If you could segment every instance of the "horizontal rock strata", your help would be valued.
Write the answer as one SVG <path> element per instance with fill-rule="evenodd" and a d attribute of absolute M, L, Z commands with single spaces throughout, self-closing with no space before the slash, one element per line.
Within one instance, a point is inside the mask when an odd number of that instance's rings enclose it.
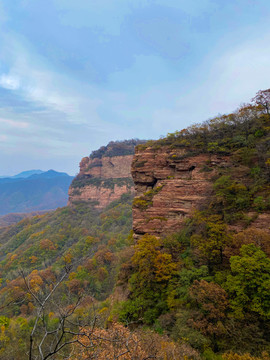
<path fill-rule="evenodd" d="M 146 233 L 159 236 L 178 231 L 182 228 L 187 217 L 190 216 L 195 209 L 199 209 L 207 203 L 212 192 L 212 184 L 211 179 L 216 173 L 218 168 L 229 166 L 228 158 L 209 154 L 193 155 L 188 153 L 182 149 L 172 149 L 164 146 L 160 148 L 156 148 L 149 147 L 143 150 L 137 148 L 132 165 L 132 174 L 135 185 L 136 195 L 133 206 L 133 223 L 134 237 L 136 238 Z"/>
<path fill-rule="evenodd" d="M 131 163 L 134 155 L 122 155 L 124 156 L 105 157 L 92 159 L 89 157 L 84 157 L 80 163 L 80 171 L 79 173 L 72 183 L 69 190 L 69 205 L 81 201 L 93 203 L 97 209 L 101 209 L 105 207 L 111 202 L 120 198 L 122 194 L 129 192 L 134 192 L 134 185 L 131 176 Z"/>

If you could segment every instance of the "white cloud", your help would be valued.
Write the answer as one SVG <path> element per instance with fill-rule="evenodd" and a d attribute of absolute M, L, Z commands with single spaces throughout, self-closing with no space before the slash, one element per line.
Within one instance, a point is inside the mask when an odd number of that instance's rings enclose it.
<path fill-rule="evenodd" d="M 229 112 L 234 110 L 241 102 L 249 102 L 258 90 L 265 89 L 270 87 L 270 69 L 269 65 L 270 55 L 270 49 L 267 45 L 270 40 L 270 32 L 242 44 L 231 48 L 217 58 L 214 62 L 210 62 L 207 69 L 204 63 L 205 76 L 200 77 L 198 84 L 187 98 L 179 99 L 179 105 L 189 98 L 188 104 L 192 109 L 192 104 L 196 104 L 196 111 L 200 111 L 203 106 L 211 116 L 219 112 Z"/>
<path fill-rule="evenodd" d="M 9 67 L 9 71 L 0 76 L 0 86 L 6 89 L 13 90 L 19 90 L 18 96 L 20 95 L 26 100 L 30 102 L 35 102 L 42 106 L 61 113 L 68 122 L 80 124 L 89 122 L 90 118 L 92 123 L 103 123 L 98 114 L 98 108 L 101 103 L 101 99 L 90 86 L 79 82 L 73 78 L 69 78 L 60 72 L 57 72 L 51 68 L 44 58 L 38 56 L 25 39 L 15 34 L 10 34 L 2 37 L 3 43 L 3 50 L 0 55 L 0 60 Z"/>
<path fill-rule="evenodd" d="M 0 109 L 0 125 L 5 129 L 8 136 L 1 135 L 0 140 L 12 143 L 15 155 L 21 148 L 29 156 L 36 151 L 40 157 L 50 156 L 54 159 L 53 153 L 59 158 L 74 155 L 79 157 L 104 144 L 110 140 L 128 137 L 156 138 L 160 135 L 180 129 L 194 122 L 202 121 L 221 112 L 233 111 L 241 102 L 250 100 L 257 90 L 270 87 L 270 72 L 269 67 L 270 51 L 269 45 L 270 35 L 262 32 L 254 39 L 225 51 L 221 46 L 215 50 L 188 74 L 171 68 L 162 57 L 150 55 L 146 56 L 140 55 L 133 59 L 133 64 L 127 69 L 116 72 L 110 76 L 107 84 L 98 85 L 88 84 L 83 80 L 76 80 L 76 74 L 66 75 L 59 69 L 54 69 L 21 35 L 10 32 L 7 36 L 0 33 L 1 48 L 0 62 L 5 64 L 5 70 L 0 71 L 0 84 L 3 88 L 13 91 L 19 100 L 30 101 L 29 109 L 12 109 L 10 105 Z M 76 5 L 79 13 L 83 11 L 77 3 L 64 0 L 57 0 L 63 8 L 63 21 L 76 21 Z M 114 1 L 99 1 L 96 10 L 96 27 L 107 19 L 102 10 L 114 8 Z M 118 31 L 117 27 L 135 2 L 127 0 L 125 7 L 120 12 L 118 21 L 103 26 L 114 35 Z M 185 1 L 179 0 L 179 7 L 192 14 L 193 8 L 184 7 Z M 170 0 L 158 0 L 159 5 L 174 6 Z M 204 11 L 204 5 L 209 2 L 205 0 L 199 10 Z M 83 5 L 88 9 L 87 1 L 80 0 Z M 108 17 L 117 14 L 108 10 Z M 148 81 L 140 81 L 144 75 Z M 32 108 L 31 103 L 38 106 Z M 138 6 L 143 6 L 142 0 Z"/>
<path fill-rule="evenodd" d="M 132 124 L 135 131 L 139 128 L 141 123 L 145 121 L 145 134 L 150 137 L 156 137 L 184 128 L 193 123 L 201 122 L 222 113 L 228 113 L 235 110 L 242 102 L 249 102 L 258 90 L 270 88 L 270 69 L 269 65 L 270 55 L 270 49 L 267 45 L 270 40 L 270 33 L 263 33 L 246 42 L 225 50 L 220 47 L 203 59 L 199 66 L 184 78 L 177 78 L 173 81 L 169 81 L 149 87 L 133 98 L 128 94 L 122 97 L 122 103 L 116 102 L 112 104 L 112 109 L 126 119 L 126 123 Z M 113 82 L 118 82 L 116 77 Z"/>
<path fill-rule="evenodd" d="M 18 77 L 12 75 L 4 74 L 0 76 L 0 86 L 6 89 L 13 90 L 18 90 L 20 87 L 20 81 Z"/>

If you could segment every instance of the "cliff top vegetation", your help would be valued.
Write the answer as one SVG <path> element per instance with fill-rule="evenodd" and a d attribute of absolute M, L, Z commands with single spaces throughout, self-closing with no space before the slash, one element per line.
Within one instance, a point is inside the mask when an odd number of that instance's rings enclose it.
<path fill-rule="evenodd" d="M 258 91 L 256 95 L 251 101 L 251 103 L 241 105 L 236 111 L 229 114 L 219 115 L 204 122 L 192 125 L 184 129 L 170 133 L 167 136 L 156 141 L 149 141 L 145 144 L 137 147 L 140 151 L 149 146 L 156 148 L 165 145 L 175 148 L 183 148 L 198 153 L 217 153 L 223 155 L 229 154 L 233 151 L 245 147 L 254 148 L 259 142 L 260 152 L 265 152 L 268 146 L 270 140 L 269 136 L 270 126 L 270 89 Z"/>
<path fill-rule="evenodd" d="M 90 158 L 92 159 L 96 158 L 109 157 L 119 156 L 130 155 L 134 154 L 134 150 L 136 145 L 142 144 L 145 143 L 145 140 L 134 139 L 130 139 L 130 140 L 117 141 L 113 141 L 109 142 L 107 146 L 103 146 L 99 148 L 100 149 L 94 151 L 90 154 Z"/>

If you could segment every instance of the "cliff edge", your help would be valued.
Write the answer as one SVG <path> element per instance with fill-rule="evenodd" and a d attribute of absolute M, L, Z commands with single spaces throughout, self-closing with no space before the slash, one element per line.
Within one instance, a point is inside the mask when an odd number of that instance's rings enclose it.
<path fill-rule="evenodd" d="M 142 141 L 136 140 L 128 140 L 116 142 L 111 142 L 106 146 L 104 146 L 94 152 L 88 157 L 84 157 L 80 163 L 80 171 L 73 181 L 69 189 L 69 205 L 71 205 L 81 201 L 92 203 L 96 208 L 100 209 L 104 208 L 111 202 L 120 198 L 122 194 L 129 193 L 129 192 L 134 193 L 134 184 L 131 175 L 131 166 L 135 145 L 142 143 Z"/>

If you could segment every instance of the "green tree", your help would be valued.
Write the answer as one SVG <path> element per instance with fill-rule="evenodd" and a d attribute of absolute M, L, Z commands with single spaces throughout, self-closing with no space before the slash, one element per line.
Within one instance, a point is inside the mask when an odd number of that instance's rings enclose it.
<path fill-rule="evenodd" d="M 168 310 L 167 301 L 167 289 L 170 282 L 173 277 L 176 276 L 179 265 L 178 263 L 173 261 L 172 255 L 164 250 L 162 241 L 154 236 L 144 235 L 135 246 L 135 253 L 132 258 L 132 262 L 134 267 L 134 272 L 129 282 L 130 290 L 130 299 L 124 304 L 120 316 L 121 321 L 142 320 L 147 323 L 151 323 L 162 313 Z"/>
<path fill-rule="evenodd" d="M 234 312 L 236 317 L 243 318 L 246 312 L 254 312 L 262 318 L 270 319 L 270 260 L 263 251 L 253 244 L 243 245 L 240 251 L 240 256 L 232 256 L 230 260 L 232 274 L 228 275 L 226 283 L 226 289 L 230 296 L 230 303 L 231 307 Z"/>
<path fill-rule="evenodd" d="M 234 212 L 243 210 L 247 209 L 250 205 L 250 196 L 249 192 L 247 188 L 244 184 L 234 181 L 230 176 L 222 175 L 214 184 L 214 188 L 216 195 L 216 200 L 217 204 L 219 204 L 224 215 L 231 216 L 231 213 Z"/>
<path fill-rule="evenodd" d="M 199 254 L 201 261 L 206 262 L 208 265 L 210 270 L 212 270 L 214 265 L 222 263 L 223 259 L 223 252 L 225 247 L 230 243 L 231 237 L 227 231 L 227 227 L 225 223 L 221 220 L 220 216 L 216 215 L 212 215 L 208 216 L 198 212 L 195 216 L 193 220 L 197 230 L 197 232 L 191 236 L 191 243 L 194 249 L 194 252 L 199 249 Z"/>

